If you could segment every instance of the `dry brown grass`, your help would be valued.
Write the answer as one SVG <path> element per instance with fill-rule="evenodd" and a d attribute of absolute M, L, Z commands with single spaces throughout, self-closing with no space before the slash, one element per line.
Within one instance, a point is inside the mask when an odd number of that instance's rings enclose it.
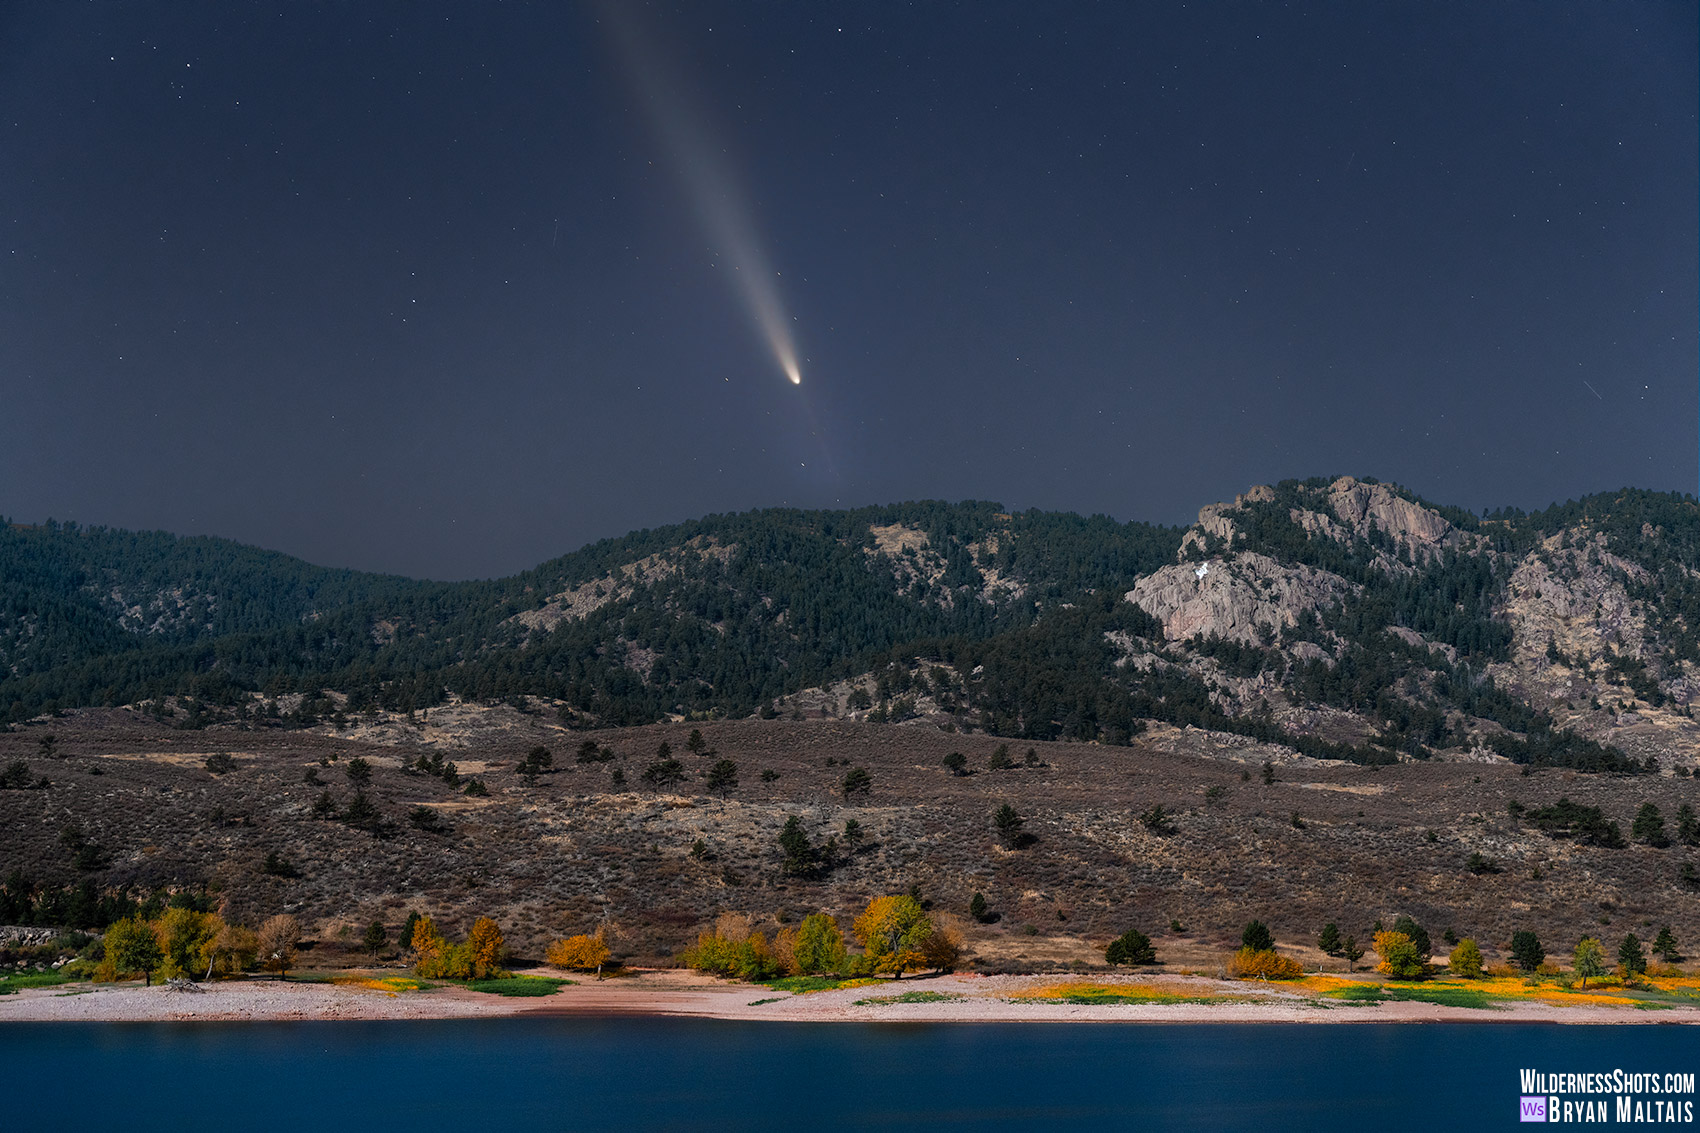
<path fill-rule="evenodd" d="M 997 920 L 965 924 L 970 961 L 983 969 L 1098 968 L 1104 943 L 1130 926 L 1148 932 L 1168 965 L 1214 970 L 1233 952 L 1243 922 L 1259 917 L 1308 969 L 1345 967 L 1309 947 L 1327 920 L 1367 947 L 1372 921 L 1409 913 L 1426 926 L 1443 956 L 1442 931 L 1474 936 L 1495 959 L 1516 929 L 1533 928 L 1556 955 L 1585 935 L 1650 937 L 1666 922 L 1691 949 L 1700 949 L 1700 909 L 1677 878 L 1692 848 L 1602 850 L 1553 840 L 1508 819 L 1507 801 L 1538 807 L 1566 795 L 1627 826 L 1642 801 L 1656 801 L 1669 820 L 1683 800 L 1700 807 L 1700 784 L 1667 777 L 1625 779 L 1474 764 L 1414 764 L 1383 768 L 1285 762 L 1267 787 L 1258 774 L 1268 749 L 1189 730 L 1157 729 L 1130 748 L 1036 742 L 831 720 L 672 724 L 590 734 L 620 754 L 611 764 L 574 765 L 577 742 L 545 717 L 495 716 L 473 747 L 443 753 L 464 769 L 480 766 L 490 799 L 471 799 L 435 778 L 401 773 L 398 757 L 415 751 L 302 732 L 175 731 L 138 715 L 106 710 L 55 722 L 64 759 L 41 760 L 38 727 L 0 735 L 0 762 L 21 757 L 54 781 L 49 791 L 0 791 L 0 867 L 57 884 L 77 879 L 58 833 L 72 821 L 113 856 L 101 880 L 130 886 L 216 884 L 231 916 L 253 922 L 277 910 L 295 913 L 330 952 L 359 959 L 359 926 L 379 918 L 395 933 L 410 908 L 429 913 L 454 934 L 484 912 L 496 917 L 521 955 L 538 957 L 549 940 L 606 926 L 615 953 L 637 963 L 663 962 L 724 910 L 748 914 L 763 932 L 823 909 L 847 923 L 870 897 L 915 886 L 938 910 L 963 915 L 974 891 L 984 892 Z M 353 792 L 340 768 L 355 754 L 374 764 L 370 796 L 398 829 L 386 840 L 311 816 L 310 766 L 344 804 Z M 867 838 L 841 865 L 816 879 L 783 878 L 776 834 L 793 814 L 818 844 L 856 818 Z M 691 775 L 673 794 L 642 790 L 638 777 L 664 739 Z M 1011 850 L 997 840 L 990 814 L 1005 801 L 1025 816 L 1034 844 Z M 702 794 L 702 774 L 721 756 L 737 761 L 741 786 L 725 800 Z M 536 742 L 554 749 L 558 770 L 529 787 L 511 767 Z M 847 807 L 835 787 L 850 766 L 868 768 L 873 794 Z M 1048 766 L 987 771 L 993 749 L 1007 741 L 1018 764 L 1031 746 Z M 448 831 L 426 834 L 409 826 L 406 813 L 421 803 L 440 812 Z M 1174 814 L 1175 834 L 1151 834 L 1137 817 L 1158 803 Z M 263 875 L 259 864 L 275 850 L 301 870 L 299 880 Z M 201 766 L 210 751 L 232 752 L 238 769 L 216 777 Z M 1503 872 L 1473 876 L 1464 866 L 1472 850 L 1486 854 Z M 940 763 L 951 750 L 966 755 L 972 774 L 953 777 Z M 713 754 L 691 755 L 684 745 L 693 726 L 701 727 Z M 629 786 L 611 788 L 616 767 Z"/>

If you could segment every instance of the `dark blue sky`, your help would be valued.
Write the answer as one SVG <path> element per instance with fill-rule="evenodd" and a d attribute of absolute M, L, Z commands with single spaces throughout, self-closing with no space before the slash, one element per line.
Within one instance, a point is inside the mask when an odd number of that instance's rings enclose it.
<path fill-rule="evenodd" d="M 1396 480 L 1444 503 L 1529 506 L 1625 485 L 1694 491 L 1697 455 L 1697 42 L 1693 4 L 727 4 L 631 5 L 653 69 L 635 75 L 595 5 L 66 3 L 0 7 L 0 513 L 235 537 L 331 564 L 448 578 L 509 573 L 597 538 L 717 511 L 967 497 L 1173 523 L 1257 481 L 1345 472 Z M 803 355 L 801 387 L 787 382 L 728 279 L 736 259 L 698 219 L 682 154 L 644 111 L 658 76 L 691 118 L 692 140 L 729 171 Z"/>

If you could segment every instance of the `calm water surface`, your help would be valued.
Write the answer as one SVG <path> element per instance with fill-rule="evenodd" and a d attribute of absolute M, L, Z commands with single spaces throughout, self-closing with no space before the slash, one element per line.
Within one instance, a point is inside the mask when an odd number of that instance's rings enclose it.
<path fill-rule="evenodd" d="M 7 1080 L 6 1125 L 20 1130 L 85 1129 L 379 1130 L 764 1130 L 1023 1129 L 1506 1129 L 1517 1124 L 1518 1069 L 1700 1071 L 1700 1030 L 1669 1026 L 1380 1025 L 768 1024 L 670 1019 L 549 1019 L 418 1022 L 214 1024 L 10 1024 L 0 1027 L 0 1062 Z"/>

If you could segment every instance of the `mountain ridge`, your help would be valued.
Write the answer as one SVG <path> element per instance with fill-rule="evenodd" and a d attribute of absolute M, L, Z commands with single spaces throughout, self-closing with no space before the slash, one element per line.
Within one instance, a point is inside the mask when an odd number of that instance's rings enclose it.
<path fill-rule="evenodd" d="M 1338 477 L 1257 486 L 1181 528 L 1033 510 L 1011 513 L 988 501 L 924 501 L 838 511 L 771 509 L 713 516 L 600 541 L 505 579 L 446 584 L 327 568 L 223 540 L 60 525 L 0 527 L 0 720 L 20 721 L 69 707 L 142 703 L 193 726 L 216 721 L 259 727 L 473 700 L 547 703 L 573 728 L 799 711 L 926 723 L 1014 737 L 1124 743 L 1153 720 L 1232 731 L 1329 759 L 1498 758 L 1616 771 L 1693 764 L 1692 701 L 1700 692 L 1700 517 L 1693 496 L 1622 488 L 1528 514 L 1511 508 L 1478 516 L 1368 478 Z"/>

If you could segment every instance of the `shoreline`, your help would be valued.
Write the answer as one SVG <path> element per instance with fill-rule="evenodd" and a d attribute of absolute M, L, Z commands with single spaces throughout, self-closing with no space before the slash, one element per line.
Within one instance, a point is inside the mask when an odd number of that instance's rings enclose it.
<path fill-rule="evenodd" d="M 1414 1001 L 1352 1002 L 1305 994 L 1303 988 L 1169 975 L 1086 979 L 1061 973 L 1045 976 L 940 975 L 798 994 L 675 970 L 647 970 L 600 980 L 588 976 L 543 998 L 509 998 L 453 986 L 399 992 L 353 983 L 236 980 L 207 983 L 197 993 L 160 986 L 66 984 L 21 990 L 0 998 L 0 1026 L 8 1022 L 244 1022 L 417 1020 L 516 1017 L 684 1017 L 733 1021 L 955 1023 L 1065 1022 L 1206 1024 L 1211 1023 L 1542 1023 L 1595 1025 L 1700 1024 L 1700 1003 L 1645 1010 L 1626 1002 L 1562 1004 L 1535 999 L 1499 1001 L 1483 1008 Z M 1078 1003 L 1057 998 L 1057 989 L 1087 984 L 1106 990 L 1191 1000 L 1182 1002 Z"/>

